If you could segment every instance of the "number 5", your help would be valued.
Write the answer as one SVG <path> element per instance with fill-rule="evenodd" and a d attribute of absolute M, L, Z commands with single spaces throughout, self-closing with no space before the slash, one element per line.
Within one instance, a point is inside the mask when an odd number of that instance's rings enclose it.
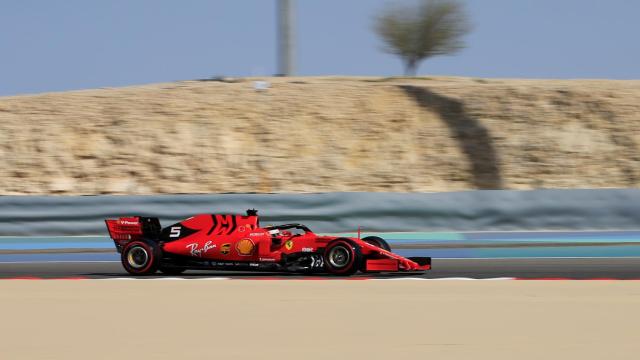
<path fill-rule="evenodd" d="M 180 237 L 181 229 L 181 227 L 177 226 L 176 227 L 172 227 L 170 230 L 170 233 L 169 237 L 171 238 L 175 238 Z"/>

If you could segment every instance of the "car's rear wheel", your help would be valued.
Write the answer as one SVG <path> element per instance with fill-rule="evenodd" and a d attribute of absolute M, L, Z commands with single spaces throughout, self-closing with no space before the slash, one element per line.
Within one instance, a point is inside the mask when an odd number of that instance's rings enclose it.
<path fill-rule="evenodd" d="M 391 251 L 391 249 L 388 243 L 383 239 L 379 237 L 375 236 L 369 236 L 362 239 L 362 241 L 367 242 L 367 243 L 385 250 L 387 251 Z"/>
<path fill-rule="evenodd" d="M 357 272 L 362 263 L 362 256 L 360 247 L 345 239 L 346 240 L 337 240 L 329 244 L 326 248 L 324 254 L 324 262 L 325 268 L 329 273 L 337 275 L 351 275 Z"/>
<path fill-rule="evenodd" d="M 150 275 L 156 272 L 158 268 L 159 256 L 159 249 L 157 245 L 143 241 L 133 241 L 125 246 L 121 255 L 121 261 L 126 271 L 133 275 Z"/>

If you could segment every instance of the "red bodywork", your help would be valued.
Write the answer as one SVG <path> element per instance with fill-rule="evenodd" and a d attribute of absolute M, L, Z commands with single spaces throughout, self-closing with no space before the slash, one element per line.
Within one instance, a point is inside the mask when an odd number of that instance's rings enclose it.
<path fill-rule="evenodd" d="M 346 240 L 359 248 L 364 262 L 363 271 L 422 271 L 431 269 L 431 264 L 421 264 L 373 245 L 359 238 L 317 235 L 304 226 L 296 224 L 289 225 L 293 231 L 278 229 L 278 227 L 260 227 L 258 215 L 203 214 L 191 217 L 179 223 L 160 229 L 157 222 L 157 239 L 148 239 L 156 242 L 164 255 L 195 260 L 253 263 L 281 263 L 290 256 L 302 256 L 306 254 L 321 254 L 330 243 L 337 240 Z M 130 242 L 150 237 L 144 223 L 158 219 L 138 217 L 123 217 L 116 220 L 106 220 L 109 233 L 120 252 Z"/>

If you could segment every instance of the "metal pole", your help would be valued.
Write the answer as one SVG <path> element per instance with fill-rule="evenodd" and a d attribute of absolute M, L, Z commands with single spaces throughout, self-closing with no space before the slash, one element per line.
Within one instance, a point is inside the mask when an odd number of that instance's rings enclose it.
<path fill-rule="evenodd" d="M 293 0 L 278 0 L 278 26 L 278 76 L 291 76 L 294 72 L 294 50 L 295 46 L 294 41 L 294 21 Z"/>

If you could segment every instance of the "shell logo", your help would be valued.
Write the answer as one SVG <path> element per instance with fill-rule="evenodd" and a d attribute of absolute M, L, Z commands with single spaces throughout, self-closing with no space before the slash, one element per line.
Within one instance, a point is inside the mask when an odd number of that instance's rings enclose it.
<path fill-rule="evenodd" d="M 241 240 L 236 243 L 236 249 L 239 255 L 244 256 L 249 256 L 253 254 L 255 248 L 255 244 L 254 243 L 251 239 L 246 238 Z"/>
<path fill-rule="evenodd" d="M 293 248 L 294 244 L 292 240 L 287 240 L 285 243 L 285 247 L 287 250 L 291 250 Z"/>

